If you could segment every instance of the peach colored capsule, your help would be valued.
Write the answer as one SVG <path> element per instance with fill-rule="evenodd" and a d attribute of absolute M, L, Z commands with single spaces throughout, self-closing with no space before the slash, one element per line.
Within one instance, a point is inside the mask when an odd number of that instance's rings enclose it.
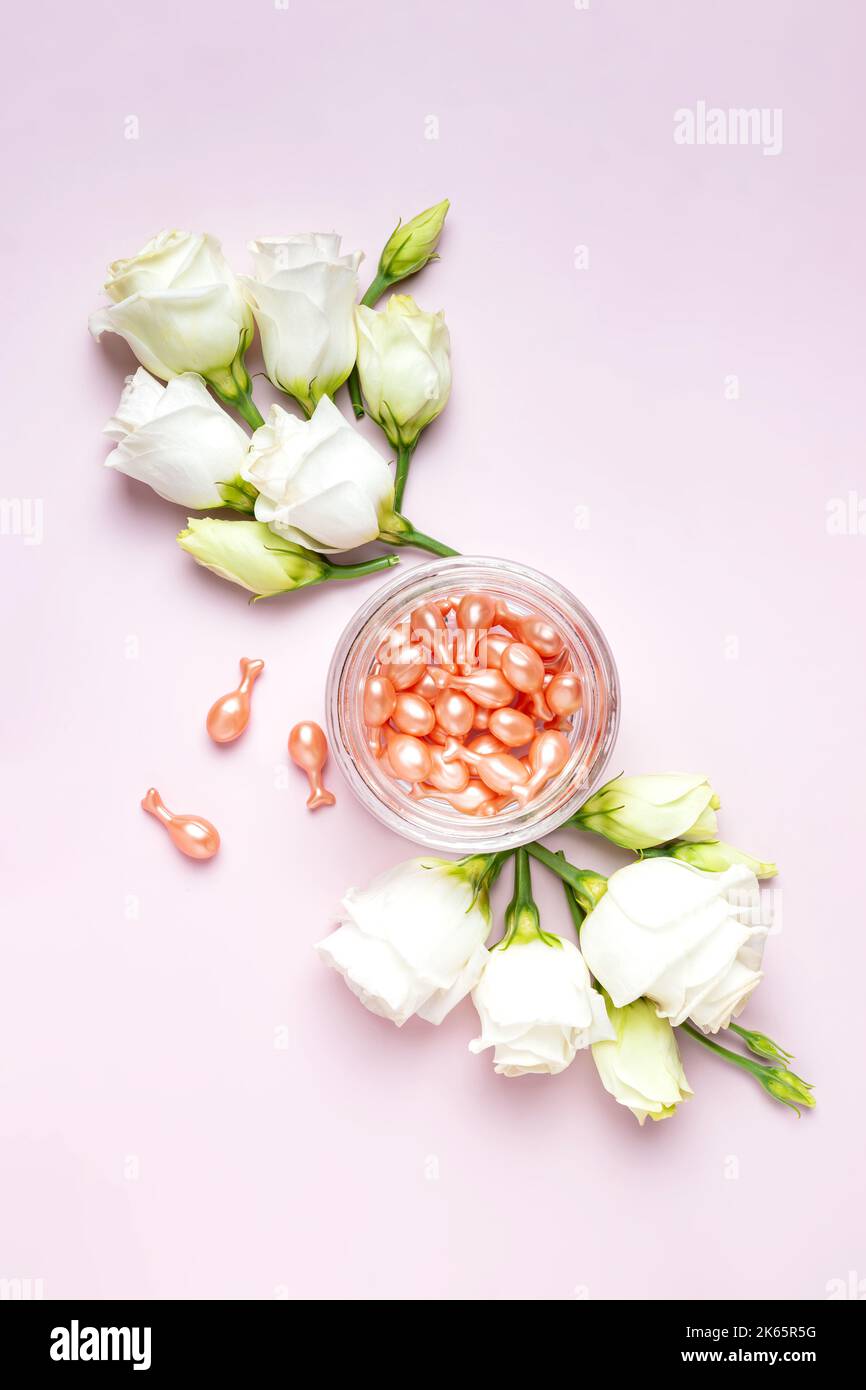
<path fill-rule="evenodd" d="M 472 728 L 479 731 L 486 731 L 489 727 L 489 710 L 477 705 L 474 717 Z"/>
<path fill-rule="evenodd" d="M 521 712 L 531 716 L 531 717 L 544 723 L 550 723 L 554 718 L 554 714 L 547 704 L 544 690 L 522 694 L 515 707 Z"/>
<path fill-rule="evenodd" d="M 498 625 L 505 628 L 520 640 L 519 625 L 527 615 L 514 608 L 506 600 L 498 599 L 495 604 L 495 620 Z"/>
<path fill-rule="evenodd" d="M 438 790 L 443 790 L 457 792 L 463 790 L 469 782 L 470 776 L 470 769 L 462 761 L 445 762 L 441 749 L 431 749 L 431 768 L 428 778 L 430 784 Z"/>
<path fill-rule="evenodd" d="M 376 652 L 376 660 L 380 665 L 392 661 L 401 650 L 410 644 L 411 639 L 407 623 L 402 623 L 384 630 L 385 635 Z"/>
<path fill-rule="evenodd" d="M 388 736 L 387 758 L 393 772 L 399 778 L 413 783 L 425 780 L 428 776 L 431 769 L 431 749 L 417 737 L 406 734 L 398 733 Z"/>
<path fill-rule="evenodd" d="M 533 648 L 523 643 L 511 643 L 504 650 L 501 661 L 502 672 L 511 685 L 517 690 L 523 693 L 533 693 L 542 689 L 544 678 L 544 666 L 540 656 Z"/>
<path fill-rule="evenodd" d="M 492 711 L 489 717 L 489 725 L 491 734 L 508 748 L 521 747 L 530 743 L 536 734 L 535 724 L 529 716 L 517 709 L 508 707 Z"/>
<path fill-rule="evenodd" d="M 394 710 L 397 696 L 393 683 L 388 677 L 380 675 L 372 675 L 367 678 L 364 688 L 363 709 L 365 723 L 372 727 L 379 727 L 389 720 Z"/>
<path fill-rule="evenodd" d="M 367 730 L 367 744 L 371 752 L 376 759 L 380 758 L 385 749 L 385 736 L 383 727 L 375 727 Z"/>
<path fill-rule="evenodd" d="M 468 696 L 457 691 L 448 689 L 440 693 L 434 704 L 435 715 L 438 726 L 450 735 L 464 736 L 472 729 L 476 706 Z"/>
<path fill-rule="evenodd" d="M 264 669 L 264 660 L 244 658 L 240 660 L 241 682 L 235 690 L 219 698 L 212 706 L 208 713 L 206 723 L 207 731 L 213 741 L 221 744 L 233 741 L 243 733 L 249 723 L 251 704 L 251 692 L 255 681 Z"/>
<path fill-rule="evenodd" d="M 446 801 L 456 810 L 470 815 L 477 814 L 483 805 L 495 798 L 495 793 L 478 779 L 469 782 L 463 790 L 455 792 L 441 791 L 426 784 L 419 785 L 415 793 L 416 796 L 426 796 L 433 800 Z"/>
<path fill-rule="evenodd" d="M 386 676 L 397 690 L 407 689 L 415 685 L 421 678 L 427 668 L 427 656 L 421 644 L 412 644 L 401 648 L 394 654 L 395 659 L 384 663 L 382 667 L 382 675 Z"/>
<path fill-rule="evenodd" d="M 434 727 L 436 720 L 433 709 L 427 700 L 413 691 L 402 691 L 396 694 L 392 722 L 400 732 L 418 737 L 422 737 L 430 733 Z"/>
<path fill-rule="evenodd" d="M 504 652 L 513 642 L 513 637 L 509 634 L 487 633 L 485 650 L 486 663 L 489 668 L 502 669 L 502 656 Z"/>
<path fill-rule="evenodd" d="M 558 656 L 563 648 L 563 638 L 553 624 L 538 615 L 529 615 L 518 622 L 518 630 L 522 641 L 531 647 L 544 659 L 552 659 Z"/>
<path fill-rule="evenodd" d="M 567 647 L 563 646 L 560 652 L 552 658 L 545 658 L 544 662 L 546 671 L 551 677 L 557 674 L 562 673 L 569 659 L 569 653 Z"/>
<path fill-rule="evenodd" d="M 509 704 L 514 696 L 514 688 L 507 680 L 501 671 L 487 669 L 465 676 L 451 676 L 450 686 L 469 695 L 476 705 L 489 709 L 501 707 Z"/>
<path fill-rule="evenodd" d="M 466 746 L 468 750 L 480 754 L 498 753 L 507 751 L 504 744 L 490 733 L 484 732 L 473 737 Z"/>
<path fill-rule="evenodd" d="M 553 730 L 545 730 L 536 737 L 531 748 L 528 761 L 532 771 L 529 780 L 513 788 L 513 795 L 521 806 L 525 806 L 552 777 L 558 774 L 567 763 L 570 749 L 568 740 L 563 733 Z"/>
<path fill-rule="evenodd" d="M 500 794 L 511 791 L 514 786 L 527 781 L 529 774 L 528 770 L 520 760 L 508 753 L 478 754 L 466 748 L 455 739 L 450 739 L 442 753 L 442 759 L 446 763 L 459 759 L 474 769 L 482 781 L 495 792 Z"/>
<path fill-rule="evenodd" d="M 569 671 L 554 676 L 544 691 L 546 701 L 553 713 L 560 716 L 567 715 L 575 712 L 580 706 L 582 702 L 582 684 L 579 676 L 574 671 Z"/>
<path fill-rule="evenodd" d="M 313 721 L 302 721 L 294 726 L 289 734 L 288 749 L 292 761 L 306 774 L 311 792 L 306 803 L 308 809 L 312 811 L 321 807 L 334 805 L 336 798 L 323 784 L 322 771 L 328 760 L 328 747 L 326 737 L 320 726 Z"/>
<path fill-rule="evenodd" d="M 439 607 L 432 603 L 425 603 L 411 611 L 409 622 L 410 633 L 413 638 L 417 633 L 432 636 L 438 631 L 445 629 L 445 619 Z"/>
<path fill-rule="evenodd" d="M 481 808 L 479 814 L 484 817 L 493 817 L 513 801 L 512 796 L 505 794 L 485 803 Z"/>
<path fill-rule="evenodd" d="M 433 701 L 440 692 L 449 687 L 451 672 L 433 664 L 427 666 L 423 674 L 412 688 L 426 699 Z"/>
<path fill-rule="evenodd" d="M 186 856 L 196 860 L 206 860 L 215 856 L 220 847 L 220 836 L 215 827 L 208 821 L 196 815 L 171 813 L 165 805 L 156 789 L 150 787 L 141 803 L 142 808 L 157 819 L 164 827 L 176 848 Z"/>
<path fill-rule="evenodd" d="M 495 620 L 496 610 L 495 602 L 489 595 L 482 593 L 467 593 L 461 597 L 456 607 L 456 614 L 457 626 L 463 630 L 472 629 L 487 629 L 492 626 Z"/>
<path fill-rule="evenodd" d="M 431 702 L 434 701 L 439 692 L 439 688 L 434 679 L 431 673 L 431 668 L 427 667 L 420 678 L 411 689 L 423 698 Z"/>

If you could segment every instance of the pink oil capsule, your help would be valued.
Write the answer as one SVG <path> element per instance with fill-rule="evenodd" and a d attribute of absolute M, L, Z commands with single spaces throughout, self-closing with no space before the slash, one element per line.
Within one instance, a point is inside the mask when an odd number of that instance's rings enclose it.
<path fill-rule="evenodd" d="M 196 860 L 206 860 L 215 856 L 220 847 L 220 836 L 215 827 L 202 817 L 185 813 L 177 814 L 169 812 L 156 788 L 150 788 L 141 802 L 142 807 L 162 824 L 176 848 L 186 856 Z"/>
<path fill-rule="evenodd" d="M 463 676 L 452 676 L 450 680 L 451 688 L 459 690 L 469 695 L 476 705 L 489 709 L 497 708 L 510 704 L 514 696 L 515 691 L 502 672 L 494 669 L 486 669 Z"/>
<path fill-rule="evenodd" d="M 418 737 L 424 737 L 432 731 L 436 722 L 436 716 L 432 707 L 427 701 L 413 690 L 397 692 L 392 718 L 392 722 L 400 732 Z"/>
<path fill-rule="evenodd" d="M 544 692 L 548 705 L 555 715 L 562 716 L 574 713 L 580 706 L 582 702 L 582 684 L 579 676 L 574 671 L 569 671 L 554 676 L 546 687 Z"/>
<path fill-rule="evenodd" d="M 310 790 L 306 805 L 311 812 L 321 807 L 334 805 L 336 798 L 323 784 L 322 771 L 328 760 L 328 747 L 326 737 L 321 727 L 313 721 L 302 721 L 291 729 L 288 741 L 288 751 L 293 762 L 306 774 Z"/>
<path fill-rule="evenodd" d="M 213 741 L 221 744 L 233 741 L 243 733 L 249 723 L 251 708 L 251 693 L 255 681 L 264 669 L 264 660 L 244 658 L 240 660 L 241 681 L 235 690 L 219 698 L 210 708 L 206 722 L 207 731 Z"/>
<path fill-rule="evenodd" d="M 506 647 L 502 655 L 501 664 L 502 673 L 514 688 L 523 693 L 533 693 L 542 689 L 545 673 L 542 659 L 534 648 L 523 643 L 512 643 Z"/>
<path fill-rule="evenodd" d="M 372 727 L 378 727 L 387 723 L 394 711 L 397 695 L 394 685 L 388 677 L 381 675 L 370 675 L 365 682 L 363 703 L 364 717 L 366 724 Z"/>
<path fill-rule="evenodd" d="M 458 737 L 465 736 L 472 728 L 477 707 L 467 695 L 455 690 L 448 689 L 439 694 L 434 704 L 435 715 L 438 726 L 449 734 Z"/>
<path fill-rule="evenodd" d="M 392 734 L 388 737 L 387 759 L 396 777 L 412 783 L 426 780 L 430 772 L 432 752 L 428 745 L 417 737 L 402 733 Z"/>
<path fill-rule="evenodd" d="M 570 751 L 568 740 L 564 733 L 553 730 L 545 730 L 536 737 L 531 748 L 528 761 L 531 771 L 530 779 L 513 787 L 513 796 L 521 806 L 525 806 L 552 777 L 558 774 L 567 763 Z"/>
<path fill-rule="evenodd" d="M 477 779 L 473 779 L 460 791 L 439 790 L 427 784 L 421 784 L 413 791 L 416 797 L 426 797 L 433 800 L 445 801 L 456 810 L 469 815 L 477 814 L 484 805 L 495 798 L 495 793 L 487 786 Z"/>
<path fill-rule="evenodd" d="M 495 710 L 490 713 L 489 720 L 490 733 L 508 748 L 523 747 L 532 741 L 536 732 L 535 723 L 529 715 L 515 708 L 507 707 Z"/>
<path fill-rule="evenodd" d="M 474 769 L 478 776 L 490 789 L 499 794 L 510 792 L 515 785 L 528 781 L 529 772 L 521 761 L 509 753 L 480 754 L 469 749 L 459 743 L 455 738 L 446 744 L 442 754 L 443 761 L 447 763 L 459 759 Z"/>

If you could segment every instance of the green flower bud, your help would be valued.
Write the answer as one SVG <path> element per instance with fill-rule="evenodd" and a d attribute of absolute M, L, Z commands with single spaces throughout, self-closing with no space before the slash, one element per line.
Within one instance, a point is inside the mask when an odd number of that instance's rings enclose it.
<path fill-rule="evenodd" d="M 451 387 L 450 336 L 442 313 L 427 313 L 420 310 L 410 295 L 393 294 L 384 311 L 378 312 L 363 305 L 357 308 L 358 346 L 358 371 L 368 413 L 379 425 L 394 448 L 414 447 L 421 431 L 441 413 L 447 403 Z"/>
<path fill-rule="evenodd" d="M 232 521 L 209 518 L 190 519 L 186 529 L 178 533 L 178 542 L 197 562 L 222 577 L 247 589 L 260 598 L 289 592 L 306 585 L 317 583 L 327 577 L 330 566 L 322 557 L 274 534 L 267 525 L 256 521 Z"/>
<path fill-rule="evenodd" d="M 631 777 L 619 777 L 606 784 L 583 805 L 572 821 L 581 828 L 596 833 L 625 848 L 638 851 L 680 840 L 705 842 L 714 839 L 716 826 L 715 812 L 719 802 L 706 778 L 700 775 L 660 774 Z"/>
<path fill-rule="evenodd" d="M 751 1052 L 766 1059 L 783 1063 L 787 1063 L 793 1060 L 793 1055 L 788 1053 L 766 1035 L 762 1033 L 746 1029 L 736 1024 L 731 1024 L 729 1029 L 741 1037 Z"/>
<path fill-rule="evenodd" d="M 756 1068 L 754 1073 L 771 1096 L 794 1110 L 799 1115 L 798 1105 L 813 1108 L 817 1102 L 811 1093 L 813 1086 L 785 1068 L 768 1066 Z"/>
<path fill-rule="evenodd" d="M 668 1020 L 658 1017 L 654 1006 L 643 997 L 622 1008 L 615 1008 L 607 994 L 602 992 L 616 1038 L 592 1043 L 592 1055 L 604 1086 L 617 1102 L 629 1108 L 642 1126 L 648 1115 L 654 1122 L 671 1117 L 679 1104 L 693 1095 L 683 1069 L 674 1030 Z"/>
<path fill-rule="evenodd" d="M 389 568 L 399 561 L 392 553 L 354 564 L 332 564 L 321 555 L 274 533 L 266 524 L 256 521 L 227 521 L 210 518 L 190 519 L 187 527 L 177 535 L 178 542 L 197 562 L 218 575 L 249 590 L 258 598 L 270 597 L 327 580 L 351 580 Z"/>
<path fill-rule="evenodd" d="M 760 879 L 771 878 L 779 872 L 776 863 L 760 861 L 724 842 L 718 841 L 707 843 L 692 843 L 685 841 L 677 841 L 661 850 L 662 854 L 675 858 L 706 871 L 721 872 L 738 863 L 748 868 Z"/>
<path fill-rule="evenodd" d="M 450 206 L 450 200 L 446 199 L 420 213 L 405 224 L 400 223 L 392 234 L 382 251 L 376 278 L 392 284 L 418 272 L 434 257 L 445 219 Z"/>
<path fill-rule="evenodd" d="M 238 475 L 229 482 L 216 484 L 221 499 L 225 506 L 242 513 L 254 514 L 256 500 L 259 495 L 253 484 Z"/>

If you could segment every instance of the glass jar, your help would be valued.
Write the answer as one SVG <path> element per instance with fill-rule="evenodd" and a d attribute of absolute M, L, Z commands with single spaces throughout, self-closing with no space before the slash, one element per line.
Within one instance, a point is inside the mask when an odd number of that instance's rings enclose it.
<path fill-rule="evenodd" d="M 599 785 L 615 741 L 619 719 L 619 681 L 612 653 L 596 621 L 576 598 L 554 580 L 519 563 L 487 557 L 458 557 L 435 560 L 394 576 L 379 587 L 353 617 L 338 641 L 329 670 L 326 699 L 328 732 L 332 754 L 342 774 L 361 804 L 390 829 L 429 848 L 458 854 L 506 850 L 547 835 L 572 816 Z M 446 596 L 479 591 L 504 600 L 517 609 L 539 614 L 554 624 L 564 639 L 571 667 L 582 678 L 583 702 L 566 733 L 572 751 L 566 764 L 525 807 L 507 807 L 491 817 L 465 815 L 444 802 L 411 798 L 408 787 L 390 773 L 386 758 L 375 757 L 363 716 L 363 689 L 381 644 L 410 611 L 423 603 Z"/>

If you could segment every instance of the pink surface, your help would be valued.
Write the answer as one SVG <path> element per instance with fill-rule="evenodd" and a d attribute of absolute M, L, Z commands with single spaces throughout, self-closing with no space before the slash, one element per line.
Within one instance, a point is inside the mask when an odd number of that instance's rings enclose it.
<path fill-rule="evenodd" d="M 4 125 L 8 154 L 2 359 L 7 395 L 2 495 L 43 502 L 43 543 L 0 537 L 5 600 L 3 965 L 0 974 L 0 1276 L 42 1278 L 47 1296 L 597 1298 L 687 1295 L 824 1298 L 831 1280 L 864 1275 L 862 1050 L 864 644 L 854 616 L 863 591 L 866 536 L 827 532 L 828 506 L 863 487 L 862 8 L 856 3 L 593 0 L 481 4 L 327 0 L 317 5 L 157 0 L 141 9 L 83 0 L 17 10 Z M 419 447 L 405 507 L 417 525 L 465 550 L 504 554 L 556 573 L 602 622 L 621 667 L 624 719 L 613 771 L 706 770 L 724 798 L 724 837 L 782 865 L 766 977 L 744 1019 L 780 1038 L 817 1089 L 819 1109 L 801 1121 L 686 1040 L 685 1066 L 697 1096 L 671 1121 L 643 1129 L 604 1093 L 587 1054 L 560 1078 L 506 1081 L 467 1051 L 475 1014 L 468 1001 L 438 1030 L 413 1021 L 401 1033 L 365 1012 L 312 954 L 343 890 L 413 852 L 341 795 L 336 810 L 306 815 L 303 778 L 286 764 L 285 737 L 297 718 L 319 718 L 331 644 L 373 581 L 258 605 L 193 565 L 173 543 L 183 513 L 102 468 L 101 431 L 132 361 L 119 339 L 96 346 L 85 331 L 109 259 L 131 253 L 164 224 L 216 232 L 239 270 L 251 236 L 334 227 L 367 254 L 367 277 L 393 224 L 447 194 L 454 203 L 437 264 L 412 287 L 423 306 L 446 309 L 455 345 L 453 402 Z M 698 103 L 783 108 L 784 150 L 675 145 L 672 113 Z M 224 848 L 210 866 L 185 862 L 138 805 L 152 783 L 173 807 L 213 818 Z M 265 658 L 250 730 L 239 744 L 215 749 L 203 730 L 209 704 L 233 683 L 240 654 Z M 626 857 L 569 831 L 555 838 L 575 861 L 604 868 Z M 536 869 L 546 924 L 566 928 L 558 888 Z"/>

